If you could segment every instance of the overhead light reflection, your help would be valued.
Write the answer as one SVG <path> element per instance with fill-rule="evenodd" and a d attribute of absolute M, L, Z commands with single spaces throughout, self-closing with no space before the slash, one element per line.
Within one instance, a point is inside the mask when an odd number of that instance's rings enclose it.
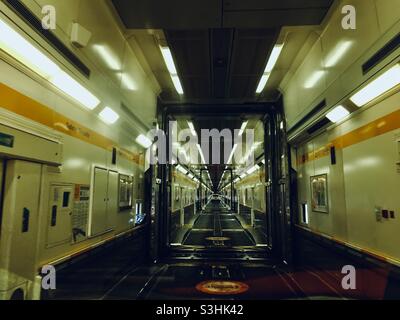
<path fill-rule="evenodd" d="M 328 56 L 325 61 L 325 65 L 327 68 L 331 68 L 337 65 L 339 61 L 343 58 L 348 51 L 349 51 L 353 44 L 353 41 L 341 41 Z"/>
<path fill-rule="evenodd" d="M 93 48 L 107 65 L 110 69 L 114 71 L 118 71 L 121 70 L 121 64 L 119 60 L 115 55 L 107 46 L 101 45 L 94 45 Z"/>
<path fill-rule="evenodd" d="M 123 85 L 127 90 L 132 91 L 136 91 L 138 89 L 136 84 L 135 82 L 130 75 L 126 74 L 122 74 L 122 80 L 121 80 Z"/>
<path fill-rule="evenodd" d="M 321 71 L 315 71 L 306 81 L 304 85 L 304 86 L 306 89 L 310 89 L 314 87 L 322 78 L 324 76 L 325 72 L 320 70 Z"/>

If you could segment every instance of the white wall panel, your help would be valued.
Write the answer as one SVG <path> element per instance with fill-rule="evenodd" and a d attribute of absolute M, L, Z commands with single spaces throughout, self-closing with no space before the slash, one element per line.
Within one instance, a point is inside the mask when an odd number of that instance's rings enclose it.
<path fill-rule="evenodd" d="M 377 11 L 379 24 L 381 33 L 383 33 L 393 26 L 394 24 L 400 20 L 399 10 L 400 6 L 400 0 L 375 0 Z"/>

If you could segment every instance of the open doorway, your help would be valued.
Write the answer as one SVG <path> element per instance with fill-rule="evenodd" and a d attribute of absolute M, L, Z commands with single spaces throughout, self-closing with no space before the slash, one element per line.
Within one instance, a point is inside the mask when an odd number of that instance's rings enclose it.
<path fill-rule="evenodd" d="M 164 185 L 161 189 L 163 213 L 163 218 L 160 226 L 165 236 L 163 245 L 168 255 L 178 252 L 273 252 L 273 239 L 283 234 L 278 224 L 284 223 L 276 218 L 280 204 L 275 192 L 283 188 L 279 186 L 276 167 L 281 165 L 281 156 L 276 153 L 277 144 L 276 131 L 277 121 L 262 108 L 263 112 L 256 108 L 257 112 L 240 112 L 239 108 L 227 114 L 219 108 L 219 112 L 208 113 L 172 112 L 165 117 L 164 125 L 168 132 L 176 132 L 178 137 L 170 140 L 169 161 L 164 170 L 164 176 L 160 176 Z M 171 129 L 171 125 L 175 126 L 175 131 Z M 179 136 L 182 131 L 187 132 Z M 194 138 L 195 143 L 189 141 Z"/>

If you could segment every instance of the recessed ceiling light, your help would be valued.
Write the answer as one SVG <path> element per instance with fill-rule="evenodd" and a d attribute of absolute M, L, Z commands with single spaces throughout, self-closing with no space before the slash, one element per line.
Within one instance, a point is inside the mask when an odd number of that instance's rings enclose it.
<path fill-rule="evenodd" d="M 99 115 L 102 120 L 108 124 L 113 124 L 119 119 L 119 115 L 113 110 L 109 107 L 105 107 L 100 113 Z"/>
<path fill-rule="evenodd" d="M 74 79 L 66 73 L 64 71 L 60 71 L 58 74 L 50 78 L 50 82 L 60 90 L 81 104 L 85 107 L 91 110 L 95 109 L 99 104 L 100 100 L 79 83 Z"/>
<path fill-rule="evenodd" d="M 326 115 L 326 116 L 331 122 L 336 123 L 342 120 L 347 117 L 350 113 L 347 109 L 342 106 L 338 106 L 335 108 Z"/>
<path fill-rule="evenodd" d="M 400 83 L 400 64 L 396 64 L 396 65 L 371 82 L 363 88 L 350 98 L 351 101 L 359 107 L 361 107 L 372 101 L 395 87 Z"/>
<path fill-rule="evenodd" d="M 91 110 L 97 107 L 100 102 L 101 101 L 79 83 L 60 68 L 55 62 L 33 45 L 4 21 L 0 19 L 0 49 L 4 51 L 12 57 L 36 73 L 43 78 L 49 81 L 61 91 L 66 94 L 85 107 Z"/>
<path fill-rule="evenodd" d="M 5 22 L 0 19 L 0 48 L 6 52 L 11 56 L 25 65 L 41 76 L 48 79 L 58 73 L 60 70 L 59 66 L 51 60 L 48 56 L 43 53 Z"/>
<path fill-rule="evenodd" d="M 160 49 L 165 62 L 170 74 L 176 75 L 177 74 L 177 70 L 173 59 L 171 51 L 169 47 L 164 47 L 160 46 Z"/>
<path fill-rule="evenodd" d="M 278 44 L 276 45 L 275 45 L 272 51 L 269 59 L 264 73 L 271 73 L 275 66 L 278 60 L 282 50 L 284 46 L 284 44 Z"/>
<path fill-rule="evenodd" d="M 270 56 L 263 74 L 260 80 L 255 93 L 260 94 L 264 90 L 266 85 L 275 66 L 278 60 L 284 46 L 284 44 L 276 44 L 273 49 Z"/>
<path fill-rule="evenodd" d="M 183 95 L 184 93 L 182 85 L 178 76 L 176 75 L 171 75 L 172 81 L 178 94 Z"/>
<path fill-rule="evenodd" d="M 152 141 L 144 135 L 142 134 L 141 134 L 136 138 L 136 142 L 140 145 L 146 149 L 147 149 L 152 145 Z"/>
<path fill-rule="evenodd" d="M 270 75 L 271 74 L 264 74 L 261 78 L 257 88 L 256 91 L 257 94 L 260 94 L 264 90 L 266 85 L 269 79 Z"/>

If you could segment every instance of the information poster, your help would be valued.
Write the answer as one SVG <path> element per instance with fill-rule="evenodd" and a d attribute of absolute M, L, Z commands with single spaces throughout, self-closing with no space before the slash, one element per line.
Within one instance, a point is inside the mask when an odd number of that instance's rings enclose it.
<path fill-rule="evenodd" d="M 87 228 L 89 212 L 90 189 L 90 185 L 75 185 L 74 206 L 72 216 L 72 241 L 75 243 L 85 240 L 87 237 Z"/>

